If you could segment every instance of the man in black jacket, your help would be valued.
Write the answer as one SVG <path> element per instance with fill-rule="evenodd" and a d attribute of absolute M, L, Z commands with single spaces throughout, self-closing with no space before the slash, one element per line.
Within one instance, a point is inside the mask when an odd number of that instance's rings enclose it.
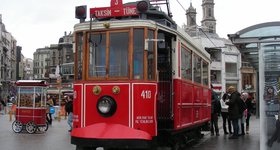
<path fill-rule="evenodd" d="M 70 128 L 68 131 L 71 132 L 72 130 L 72 125 L 73 119 L 72 121 L 73 111 L 73 102 L 71 98 L 69 97 L 71 96 L 67 96 L 66 99 L 65 110 L 68 115 L 68 121 L 67 122 Z"/>
<path fill-rule="evenodd" d="M 231 86 L 228 88 L 228 92 L 230 93 L 229 101 L 225 103 L 228 105 L 229 105 L 228 111 L 229 115 L 229 119 L 232 121 L 233 131 L 234 131 L 233 134 L 229 139 L 237 139 L 238 137 L 238 133 L 239 129 L 238 120 L 239 119 L 242 117 L 242 111 L 241 113 L 240 108 L 242 101 L 240 97 L 241 96 L 239 92 L 236 91 L 235 87 Z"/>
<path fill-rule="evenodd" d="M 214 129 L 217 137 L 218 136 L 221 134 L 219 134 L 218 121 L 218 117 L 221 112 L 221 105 L 220 103 L 218 94 L 213 90 L 213 85 L 211 85 L 212 91 L 212 96 L 211 111 L 211 136 L 215 135 L 214 134 Z"/>

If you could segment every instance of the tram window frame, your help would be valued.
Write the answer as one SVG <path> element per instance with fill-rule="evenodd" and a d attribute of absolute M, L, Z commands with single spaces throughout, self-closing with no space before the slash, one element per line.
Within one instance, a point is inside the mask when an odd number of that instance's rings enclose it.
<path fill-rule="evenodd" d="M 88 52 L 88 67 L 87 65 L 88 69 L 86 70 L 88 70 L 87 75 L 90 77 L 95 77 L 104 78 L 106 77 L 106 40 L 107 37 L 105 32 L 96 32 L 98 33 L 93 33 L 89 35 L 92 43 L 89 43 Z M 93 57 L 91 53 L 93 53 L 92 46 L 98 47 L 98 50 L 97 48 L 96 53 L 100 53 L 100 55 L 98 55 L 102 57 L 98 57 L 97 56 L 98 60 L 95 60 L 95 63 L 99 62 L 97 63 L 99 64 L 95 65 L 96 72 L 95 70 L 95 73 L 93 69 L 90 69 L 94 67 L 95 66 L 91 66 L 94 64 L 90 62 L 93 61 Z M 96 37 L 93 36 L 98 36 L 99 40 L 99 46 L 98 46 L 95 46 L 94 38 Z M 99 49 L 99 47 L 100 46 L 104 48 L 105 48 L 105 49 Z M 105 43 L 104 40 L 104 36 L 105 38 Z M 103 66 L 101 65 L 103 62 Z M 100 67 L 103 67 L 103 70 L 102 68 Z M 96 76 L 93 75 L 96 74 Z M 103 45 L 104 43 L 105 45 Z M 101 71 L 100 69 L 101 68 Z"/>
<path fill-rule="evenodd" d="M 129 31 L 125 32 L 110 32 L 109 35 L 109 53 L 108 74 L 110 78 L 119 77 L 128 77 L 129 75 L 129 48 L 130 40 L 129 35 L 130 37 Z M 113 67 L 111 63 L 112 58 L 118 54 L 119 53 L 113 53 L 112 55 L 112 47 L 115 47 L 111 45 L 113 43 L 111 39 L 113 35 L 111 35 L 116 33 L 125 34 L 126 34 L 126 37 L 124 37 L 128 39 L 124 40 L 120 40 L 123 42 L 128 41 L 127 45 L 122 43 L 120 46 L 127 46 L 124 48 L 125 47 L 120 48 L 121 56 L 122 59 L 120 59 L 114 60 L 115 62 L 119 60 L 120 62 L 120 75 L 118 76 L 114 76 L 111 74 L 111 70 L 113 72 L 115 68 L 113 70 Z M 126 48 L 126 53 L 124 53 L 124 49 Z M 125 58 L 126 56 L 126 61 L 125 61 L 124 57 Z M 120 39 L 120 38 L 121 37 L 117 38 Z M 117 49 L 113 50 L 116 51 L 116 50 Z M 116 57 L 119 58 L 121 57 Z M 126 69 L 123 69 L 124 68 Z"/>
<path fill-rule="evenodd" d="M 194 63 L 193 68 L 193 72 L 194 82 L 201 84 L 202 80 L 202 59 L 199 55 L 195 54 L 194 53 L 193 65 Z"/>
<path fill-rule="evenodd" d="M 147 59 L 147 79 L 150 80 L 155 80 L 155 56 L 156 58 L 155 50 L 156 44 L 155 46 L 156 42 L 154 41 L 150 41 L 148 42 Z M 154 39 L 156 38 L 156 34 L 154 30 L 150 29 L 148 29 L 148 39 Z"/>
<path fill-rule="evenodd" d="M 105 33 L 106 37 L 105 42 L 105 72 L 104 76 L 94 76 L 90 75 L 91 69 L 90 58 L 89 58 L 91 55 L 91 46 L 89 43 L 87 48 L 88 50 L 87 54 L 88 60 L 87 58 L 88 65 L 85 67 L 87 67 L 87 71 L 86 78 L 90 80 L 98 80 L 102 79 L 106 80 L 123 79 L 128 79 L 129 77 L 129 61 L 130 55 L 129 50 L 130 52 L 130 46 L 129 46 L 131 41 L 130 38 L 130 30 L 128 29 L 121 29 L 119 30 L 115 30 L 97 31 L 89 33 L 88 32 L 88 36 L 93 35 L 97 35 L 101 33 Z M 125 64 L 126 66 L 126 73 L 125 75 L 115 76 L 111 76 L 110 73 L 110 50 L 112 50 L 110 46 L 111 45 L 110 36 L 111 33 L 126 33 L 127 35 L 127 40 L 123 40 L 122 43 L 122 45 L 126 44 L 123 42 L 127 42 L 127 60 Z M 119 59 L 121 63 L 124 63 L 122 58 L 122 60 Z"/>
<path fill-rule="evenodd" d="M 83 32 L 79 32 L 77 33 L 76 34 L 76 49 L 75 60 L 76 62 L 74 66 L 75 68 L 74 67 L 75 76 L 75 80 L 82 80 L 83 72 L 83 53 L 84 55 L 83 49 L 84 43 L 83 34 L 84 36 Z"/>
<path fill-rule="evenodd" d="M 193 77 L 192 70 L 192 59 L 193 61 L 192 55 L 192 51 L 190 50 L 182 44 L 181 49 L 181 71 L 182 69 L 181 74 L 182 78 L 185 79 L 192 81 L 192 75 Z"/>
<path fill-rule="evenodd" d="M 144 29 L 142 28 L 137 28 L 133 29 L 133 79 L 139 80 L 143 80 L 144 78 Z M 141 33 L 142 31 L 142 35 Z M 140 40 L 141 39 L 143 40 Z"/>
<path fill-rule="evenodd" d="M 202 81 L 203 85 L 204 85 L 208 86 L 209 82 L 209 72 L 208 74 L 209 70 L 209 63 L 204 60 L 202 60 L 202 77 L 203 83 Z"/>

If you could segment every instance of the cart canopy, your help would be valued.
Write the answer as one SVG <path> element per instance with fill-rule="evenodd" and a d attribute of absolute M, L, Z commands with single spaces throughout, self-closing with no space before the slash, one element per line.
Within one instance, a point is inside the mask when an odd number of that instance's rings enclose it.
<path fill-rule="evenodd" d="M 44 80 L 18 80 L 17 82 L 16 80 L 16 85 L 19 86 L 48 86 L 48 83 Z"/>

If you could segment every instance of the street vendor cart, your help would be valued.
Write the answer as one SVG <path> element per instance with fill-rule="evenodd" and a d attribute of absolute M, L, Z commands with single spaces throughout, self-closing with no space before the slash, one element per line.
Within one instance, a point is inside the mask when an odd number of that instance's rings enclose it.
<path fill-rule="evenodd" d="M 18 133 L 22 131 L 24 129 L 29 133 L 34 133 L 37 131 L 47 131 L 48 129 L 48 124 L 46 121 L 46 89 L 48 85 L 46 81 L 42 80 L 19 80 L 16 82 L 17 88 L 17 104 L 15 121 L 12 124 L 12 128 L 14 132 Z"/>

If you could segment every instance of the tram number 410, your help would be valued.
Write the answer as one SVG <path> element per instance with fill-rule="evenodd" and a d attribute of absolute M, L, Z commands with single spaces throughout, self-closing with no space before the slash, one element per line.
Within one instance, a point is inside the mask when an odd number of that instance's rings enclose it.
<path fill-rule="evenodd" d="M 143 90 L 141 93 L 141 97 L 144 99 L 151 99 L 152 97 L 152 92 L 149 90 Z"/>

